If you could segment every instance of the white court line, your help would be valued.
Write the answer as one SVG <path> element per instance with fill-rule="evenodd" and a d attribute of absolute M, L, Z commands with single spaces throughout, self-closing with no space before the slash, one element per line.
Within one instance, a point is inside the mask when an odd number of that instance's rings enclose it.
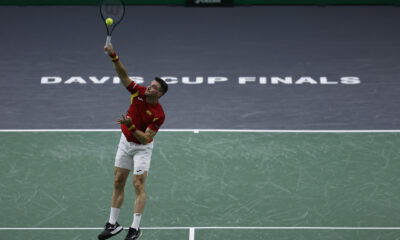
<path fill-rule="evenodd" d="M 101 227 L 79 227 L 59 228 L 20 228 L 16 227 L 14 228 L 0 228 L 0 230 L 102 230 L 105 228 Z M 152 230 L 187 230 L 191 228 L 189 227 L 141 227 L 141 229 Z M 129 229 L 129 227 L 124 227 L 124 229 Z"/>
<path fill-rule="evenodd" d="M 189 240 L 195 240 L 195 228 L 191 227 L 189 231 Z"/>
<path fill-rule="evenodd" d="M 315 226 L 317 227 L 141 227 L 141 229 L 146 230 L 190 230 L 191 235 L 193 231 L 193 238 L 194 236 L 194 230 L 199 229 L 213 230 L 218 229 L 231 229 L 254 230 L 400 230 L 400 227 L 325 227 L 321 226 L 321 227 Z M 104 229 L 99 227 L 93 228 L 82 228 L 74 227 L 76 228 L 70 227 L 72 228 L 0 228 L 0 230 L 101 230 Z M 123 227 L 126 229 L 128 227 Z"/>
<path fill-rule="evenodd" d="M 216 229 L 237 229 L 256 230 L 264 230 L 262 229 L 269 230 L 400 230 L 400 227 L 195 227 L 195 229 L 209 229 L 207 230 Z"/>
<path fill-rule="evenodd" d="M 195 230 L 198 229 L 200 230 L 203 229 L 213 230 L 218 229 L 243 230 L 400 230 L 400 227 L 142 227 L 141 230 L 178 230 L 189 230 L 189 240 L 195 240 Z M 104 228 L 0 228 L 0 232 L 2 230 L 101 230 Z M 128 229 L 126 226 L 124 229 Z"/>
<path fill-rule="evenodd" d="M 393 133 L 400 132 L 400 130 L 273 130 L 263 129 L 265 130 L 259 129 L 160 129 L 160 132 L 192 132 L 196 133 L 203 132 L 229 132 L 236 133 L 234 132 L 243 133 Z M 0 129 L 0 132 L 120 132 L 120 129 Z"/>

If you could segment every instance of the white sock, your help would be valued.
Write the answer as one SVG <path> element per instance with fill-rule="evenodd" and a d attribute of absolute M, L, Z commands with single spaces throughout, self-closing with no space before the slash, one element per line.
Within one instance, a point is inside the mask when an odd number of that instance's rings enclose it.
<path fill-rule="evenodd" d="M 131 228 L 136 228 L 134 229 L 138 230 L 140 223 L 142 215 L 141 213 L 134 213 L 133 218 L 133 222 L 131 226 Z"/>
<path fill-rule="evenodd" d="M 120 211 L 120 209 L 118 208 L 111 208 L 110 214 L 109 223 L 114 225 L 116 222 L 118 218 Z"/>

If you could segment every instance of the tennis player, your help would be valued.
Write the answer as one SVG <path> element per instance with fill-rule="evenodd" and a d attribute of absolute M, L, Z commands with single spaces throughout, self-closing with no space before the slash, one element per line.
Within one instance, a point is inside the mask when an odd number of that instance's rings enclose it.
<path fill-rule="evenodd" d="M 167 92 L 168 86 L 165 81 L 157 77 L 146 87 L 141 86 L 129 78 L 125 68 L 119 59 L 112 46 L 105 46 L 104 49 L 109 55 L 114 65 L 114 67 L 122 83 L 131 94 L 131 104 L 126 115 L 122 114 L 121 118 L 116 121 L 121 125 L 122 132 L 115 160 L 114 177 L 114 187 L 111 204 L 111 209 L 109 219 L 105 226 L 104 230 L 98 237 L 99 240 L 107 239 L 120 233 L 123 229 L 117 222 L 121 207 L 124 200 L 124 190 L 125 184 L 130 172 L 133 171 L 133 183 L 136 195 L 134 206 L 133 222 L 129 229 L 128 233 L 125 240 L 134 240 L 139 238 L 142 234 L 139 226 L 146 201 L 145 185 L 147 174 L 149 170 L 153 146 L 153 139 L 166 118 L 162 107 L 159 102 L 159 98 Z"/>

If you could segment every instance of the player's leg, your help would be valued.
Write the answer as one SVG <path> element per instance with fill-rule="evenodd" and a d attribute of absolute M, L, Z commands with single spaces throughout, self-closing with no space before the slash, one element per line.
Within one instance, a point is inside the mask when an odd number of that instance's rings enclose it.
<path fill-rule="evenodd" d="M 124 189 L 126 181 L 129 175 L 130 170 L 132 170 L 133 166 L 133 156 L 130 154 L 128 154 L 129 150 L 129 144 L 126 140 L 122 134 L 118 148 L 115 160 L 114 177 L 114 186 L 112 198 L 111 203 L 111 207 L 109 220 L 106 224 L 104 230 L 97 238 L 101 240 L 107 239 L 118 234 L 124 229 L 119 225 L 117 221 L 119 215 L 120 209 L 123 203 L 124 199 Z"/>
<path fill-rule="evenodd" d="M 106 223 L 104 231 L 97 238 L 101 240 L 107 239 L 118 234 L 124 229 L 119 225 L 117 221 L 120 211 L 122 205 L 124 200 L 124 190 L 125 184 L 131 170 L 115 167 L 114 172 L 114 188 L 112 197 L 110 215 L 108 223 Z"/>
<path fill-rule="evenodd" d="M 133 155 L 129 152 L 131 152 L 131 146 L 129 142 L 127 142 L 125 137 L 122 133 L 115 159 L 114 176 L 114 186 L 111 204 L 111 208 L 117 209 L 119 210 L 123 203 L 124 199 L 124 190 L 126 182 L 130 172 L 133 168 Z M 110 223 L 114 224 L 118 216 L 113 217 L 110 213 Z"/>
<path fill-rule="evenodd" d="M 141 235 L 141 231 L 139 227 L 143 211 L 144 211 L 146 200 L 145 184 L 150 166 L 152 152 L 153 146 L 153 142 L 144 146 L 135 154 L 134 158 L 133 183 L 136 195 L 134 206 L 134 211 L 133 222 L 125 239 L 126 240 L 134 240 L 138 239 Z"/>
<path fill-rule="evenodd" d="M 133 181 L 134 188 L 135 190 L 136 196 L 134 204 L 134 211 L 133 222 L 125 239 L 126 240 L 135 240 L 141 237 L 142 233 L 139 227 L 143 211 L 146 203 L 146 199 L 145 184 L 147 176 L 147 171 L 142 171 L 144 172 L 140 175 L 134 174 Z"/>
<path fill-rule="evenodd" d="M 124 190 L 126 181 L 129 175 L 130 171 L 129 169 L 119 168 L 120 167 L 115 167 L 114 172 L 114 186 L 111 204 L 111 208 L 113 208 L 120 209 L 123 203 L 124 199 Z M 113 220 L 115 219 L 111 219 L 110 223 L 111 223 L 115 222 Z"/>
<path fill-rule="evenodd" d="M 146 202 L 145 182 L 146 182 L 147 175 L 147 171 L 146 170 L 143 174 L 139 175 L 134 175 L 133 179 L 133 183 L 136 195 L 134 207 L 134 212 L 142 214 L 143 213 Z"/>

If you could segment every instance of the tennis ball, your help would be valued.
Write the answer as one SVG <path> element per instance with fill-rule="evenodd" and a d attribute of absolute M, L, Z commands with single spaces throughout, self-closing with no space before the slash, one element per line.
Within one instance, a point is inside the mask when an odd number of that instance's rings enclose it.
<path fill-rule="evenodd" d="M 109 26 L 113 24 L 113 19 L 111 18 L 107 18 L 105 21 L 106 25 Z"/>

